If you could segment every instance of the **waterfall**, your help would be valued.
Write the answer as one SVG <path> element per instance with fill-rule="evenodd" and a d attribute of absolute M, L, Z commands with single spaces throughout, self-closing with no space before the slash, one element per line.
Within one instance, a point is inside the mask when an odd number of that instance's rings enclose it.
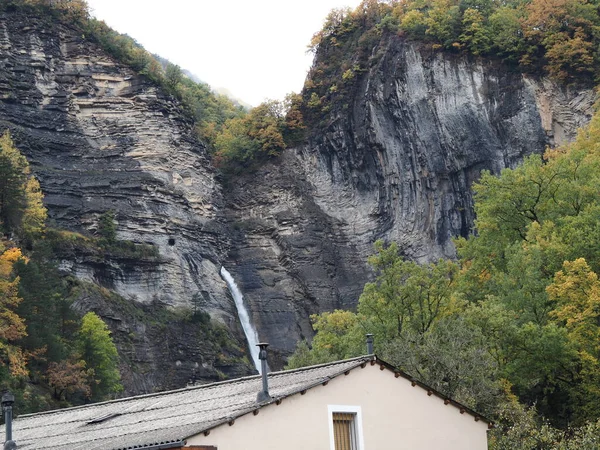
<path fill-rule="evenodd" d="M 220 271 L 221 276 L 226 282 L 233 298 L 235 303 L 240 321 L 247 340 L 252 360 L 258 372 L 260 373 L 260 369 L 259 350 L 256 344 L 259 342 L 258 335 L 250 320 L 248 312 L 243 301 L 243 296 L 230 273 L 223 267 L 222 267 Z"/>

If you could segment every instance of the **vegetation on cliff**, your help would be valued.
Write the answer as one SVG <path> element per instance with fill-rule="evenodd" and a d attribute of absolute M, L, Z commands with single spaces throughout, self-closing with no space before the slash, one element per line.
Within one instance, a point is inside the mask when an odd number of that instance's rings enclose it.
<path fill-rule="evenodd" d="M 594 83 L 600 76 L 600 53 L 596 50 L 600 44 L 600 16 L 597 2 L 584 0 L 533 0 L 498 2 L 487 0 L 427 0 L 393 1 L 364 0 L 356 10 L 336 9 L 330 13 L 321 31 L 314 35 L 310 48 L 315 54 L 315 59 L 306 81 L 298 107 L 310 129 L 320 129 L 319 124 L 327 119 L 329 111 L 349 108 L 353 93 L 362 77 L 382 55 L 390 38 L 398 36 L 421 43 L 424 49 L 454 53 L 464 53 L 502 60 L 520 70 L 537 74 L 546 74 L 563 83 Z"/>
<path fill-rule="evenodd" d="M 600 425 L 600 251 L 600 198 L 598 191 L 600 172 L 600 113 L 596 115 L 573 144 L 527 158 L 520 167 L 505 170 L 498 176 L 485 172 L 475 186 L 476 234 L 456 240 L 459 258 L 458 262 L 444 261 L 422 266 L 402 259 L 397 244 L 376 243 L 376 254 L 368 259 L 376 274 L 375 281 L 365 286 L 356 312 L 336 311 L 312 317 L 316 333 L 311 349 L 303 342 L 289 362 L 291 367 L 358 355 L 364 352 L 364 333 L 376 334 L 376 353 L 444 393 L 499 420 L 500 427 L 494 436 L 495 448 L 587 448 L 570 435 L 583 439 L 597 438 Z M 575 432 L 569 427 L 588 427 Z"/>
<path fill-rule="evenodd" d="M 72 311 L 70 293 L 74 280 L 64 279 L 48 259 L 43 250 L 46 246 L 45 225 L 46 211 L 42 204 L 42 195 L 37 180 L 31 175 L 28 162 L 13 143 L 7 131 L 0 139 L 0 171 L 2 178 L 0 185 L 0 228 L 4 237 L 0 240 L 0 377 L 2 388 L 11 388 L 20 398 L 20 411 L 44 409 L 54 402 L 81 402 L 91 398 L 98 400 L 111 396 L 120 389 L 115 347 L 102 320 L 91 312 L 83 320 Z M 22 245 L 28 256 L 18 245 Z"/>
<path fill-rule="evenodd" d="M 197 83 L 183 73 L 181 68 L 147 52 L 142 46 L 129 36 L 117 33 L 104 23 L 91 17 L 86 2 L 82 0 L 7 0 L 0 4 L 0 11 L 18 10 L 78 28 L 84 38 L 96 43 L 116 59 L 157 84 L 180 101 L 185 112 L 194 120 L 197 134 L 207 145 L 209 152 L 214 155 L 215 164 L 226 173 L 234 173 L 250 169 L 255 165 L 280 154 L 290 142 L 294 141 L 304 126 L 297 110 L 287 114 L 294 96 L 284 101 L 268 101 L 249 111 L 226 96 L 215 93 L 206 83 Z"/>
<path fill-rule="evenodd" d="M 199 137 L 205 142 L 217 166 L 227 173 L 246 171 L 278 155 L 287 147 L 303 141 L 306 129 L 319 130 L 331 111 L 348 109 L 354 92 L 362 76 L 381 55 L 390 36 L 399 35 L 422 43 L 425 48 L 456 53 L 466 53 L 501 59 L 523 71 L 547 74 L 563 83 L 591 83 L 599 78 L 600 17 L 597 5 L 586 0 L 530 0 L 499 3 L 488 0 L 415 0 L 406 2 L 365 0 L 355 10 L 337 9 L 330 13 L 322 29 L 314 35 L 310 48 L 316 55 L 301 95 L 292 94 L 284 101 L 268 101 L 248 111 L 225 96 L 214 93 L 208 85 L 190 80 L 179 67 L 151 55 L 132 38 L 115 32 L 103 22 L 90 17 L 86 3 L 82 0 L 8 0 L 0 6 L 4 10 L 15 9 L 37 14 L 77 27 L 85 38 L 97 43 L 115 58 L 156 83 L 180 100 L 186 112 L 194 119 Z"/>

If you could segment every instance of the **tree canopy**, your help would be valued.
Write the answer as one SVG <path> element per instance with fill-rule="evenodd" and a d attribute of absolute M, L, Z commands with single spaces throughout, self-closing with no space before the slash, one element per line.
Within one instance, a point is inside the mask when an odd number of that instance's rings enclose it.
<path fill-rule="evenodd" d="M 376 350 L 379 355 L 444 393 L 497 419 L 501 425 L 492 441 L 494 448 L 576 448 L 582 442 L 590 442 L 590 433 L 597 433 L 600 416 L 600 259 L 600 197 L 598 190 L 600 155 L 600 114 L 596 114 L 574 143 L 527 158 L 522 165 L 495 175 L 485 171 L 475 186 L 476 232 L 469 237 L 456 239 L 458 262 L 444 261 L 423 265 L 403 260 L 396 244 L 375 243 L 375 254 L 368 260 L 374 271 L 374 281 L 366 284 L 355 312 L 334 311 L 311 317 L 316 334 L 310 347 L 303 342 L 289 361 L 290 366 L 355 356 L 364 352 L 364 333 L 376 334 Z M 529 433 L 528 439 L 517 438 L 518 433 Z"/>
<path fill-rule="evenodd" d="M 87 368 L 91 369 L 93 378 L 91 385 L 91 399 L 95 401 L 102 399 L 111 394 L 123 390 L 120 381 L 120 374 L 118 368 L 118 355 L 117 350 L 110 336 L 110 332 L 106 324 L 94 312 L 89 312 L 83 316 L 77 340 L 77 344 L 79 352 Z"/>

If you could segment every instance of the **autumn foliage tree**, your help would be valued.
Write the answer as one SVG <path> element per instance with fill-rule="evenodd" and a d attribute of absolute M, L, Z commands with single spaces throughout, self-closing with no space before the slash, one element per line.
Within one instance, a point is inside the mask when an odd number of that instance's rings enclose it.
<path fill-rule="evenodd" d="M 27 375 L 26 356 L 22 349 L 18 344 L 20 339 L 26 336 L 26 327 L 22 318 L 16 313 L 16 309 L 22 300 L 18 294 L 19 278 L 13 276 L 13 267 L 16 262 L 23 257 L 20 250 L 13 247 L 6 250 L 0 243 L 0 289 L 0 372 L 5 377 L 23 377 Z"/>
<path fill-rule="evenodd" d="M 247 115 L 230 119 L 225 122 L 222 129 L 215 138 L 215 156 L 218 165 L 228 171 L 239 172 L 257 163 L 279 155 L 286 147 L 284 136 L 285 131 L 288 127 L 286 120 L 286 108 L 282 102 L 274 101 L 267 101 L 252 109 Z M 295 121 L 302 120 L 297 115 L 289 121 L 300 127 Z"/>
<path fill-rule="evenodd" d="M 62 360 L 58 362 L 52 362 L 49 364 L 47 374 L 49 386 L 53 389 L 53 395 L 56 400 L 67 400 L 74 395 L 78 394 L 82 396 L 86 399 L 90 398 L 92 394 L 90 383 L 93 382 L 94 370 L 86 368 L 86 362 L 82 360 L 70 359 L 68 360 Z"/>

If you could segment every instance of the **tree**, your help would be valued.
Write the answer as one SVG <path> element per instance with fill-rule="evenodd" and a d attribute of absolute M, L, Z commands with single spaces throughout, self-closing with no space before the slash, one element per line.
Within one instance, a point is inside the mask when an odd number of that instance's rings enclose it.
<path fill-rule="evenodd" d="M 91 388 L 89 382 L 93 377 L 94 373 L 93 369 L 86 369 L 86 365 L 85 361 L 79 360 L 63 360 L 59 362 L 51 362 L 48 367 L 47 376 L 49 385 L 54 391 L 53 395 L 56 400 L 67 400 L 71 395 L 79 394 L 88 400 L 91 396 Z"/>
<path fill-rule="evenodd" d="M 114 243 L 116 240 L 116 233 L 115 214 L 113 210 L 108 210 L 100 215 L 98 222 L 98 234 L 109 243 Z"/>
<path fill-rule="evenodd" d="M 269 100 L 252 109 L 245 120 L 248 128 L 248 136 L 257 143 L 262 153 L 269 156 L 277 156 L 286 148 L 282 133 L 285 125 L 285 116 L 284 105 L 277 101 Z"/>
<path fill-rule="evenodd" d="M 379 355 L 388 362 L 404 370 L 426 384 L 462 403 L 471 407 L 484 414 L 493 414 L 501 394 L 498 379 L 499 368 L 488 348 L 486 337 L 478 326 L 472 323 L 465 317 L 455 315 L 440 320 L 424 334 L 406 331 L 391 341 L 383 341 L 379 347 Z"/>
<path fill-rule="evenodd" d="M 98 401 L 109 397 L 123 389 L 120 383 L 120 376 L 118 368 L 118 355 L 117 350 L 110 336 L 110 332 L 106 324 L 94 312 L 89 312 L 82 318 L 81 327 L 78 336 L 78 350 L 86 364 L 86 367 L 93 370 L 94 381 L 91 385 L 91 397 L 92 401 Z"/>
<path fill-rule="evenodd" d="M 469 49 L 474 55 L 479 55 L 483 53 L 487 53 L 490 49 L 491 43 L 490 37 L 487 29 L 484 23 L 484 16 L 476 9 L 470 8 L 464 11 L 462 21 L 463 31 L 459 38 Z"/>
<path fill-rule="evenodd" d="M 46 216 L 46 210 L 42 203 L 43 196 L 38 182 L 31 174 L 29 165 L 26 159 L 15 146 L 7 130 L 0 139 L 0 229 L 6 232 L 18 232 L 24 237 L 30 239 L 42 233 Z"/>
<path fill-rule="evenodd" d="M 16 309 L 22 300 L 18 295 L 19 277 L 13 277 L 13 265 L 23 257 L 19 248 L 12 248 L 5 250 L 0 244 L 0 251 L 4 250 L 0 255 L 0 373 L 14 377 L 22 377 L 27 375 L 26 355 L 18 344 L 19 340 L 27 335 L 25 324 L 22 318 L 16 313 Z"/>
<path fill-rule="evenodd" d="M 44 231 L 45 227 L 45 222 L 47 218 L 47 211 L 43 204 L 43 194 L 39 182 L 33 177 L 29 177 L 25 185 L 25 194 L 27 202 L 27 205 L 23 213 L 22 222 L 21 224 L 24 235 L 30 240 L 41 235 Z"/>
<path fill-rule="evenodd" d="M 171 63 L 168 63 L 165 70 L 165 77 L 166 83 L 168 87 L 175 91 L 180 83 L 181 83 L 184 77 L 182 71 L 180 67 Z"/>
<path fill-rule="evenodd" d="M 426 22 L 427 26 L 426 34 L 430 36 L 437 41 L 444 47 L 449 48 L 458 39 L 460 32 L 460 11 L 458 6 L 454 5 L 448 0 L 434 0 L 432 7 L 429 11 Z"/>
<path fill-rule="evenodd" d="M 509 7 L 500 7 L 489 16 L 489 30 L 493 47 L 504 56 L 510 59 L 516 60 L 518 55 L 522 50 L 524 43 L 523 34 L 520 20 L 522 13 L 520 10 Z"/>
<path fill-rule="evenodd" d="M 4 232 L 14 232 L 20 225 L 23 213 L 27 205 L 27 200 L 25 188 L 30 171 L 26 158 L 22 155 L 14 145 L 9 132 L 7 130 L 0 139 L 0 225 Z"/>
<path fill-rule="evenodd" d="M 391 340 L 408 329 L 421 334 L 425 333 L 436 321 L 450 313 L 454 305 L 452 295 L 458 268 L 453 262 L 442 260 L 434 264 L 422 265 L 402 259 L 399 254 L 397 244 L 393 243 L 386 247 L 382 241 L 376 241 L 375 246 L 377 253 L 369 258 L 370 265 L 375 269 L 377 276 L 374 282 L 366 284 L 359 300 L 358 312 L 368 321 L 367 329 L 383 340 Z"/>
<path fill-rule="evenodd" d="M 547 62 L 546 68 L 550 74 L 562 81 L 571 81 L 582 74 L 590 75 L 596 72 L 597 60 L 595 51 L 600 34 L 598 27 L 600 23 L 600 17 L 597 12 L 597 6 L 584 0 L 531 0 L 526 9 L 527 14 L 523 21 L 525 37 L 544 49 Z"/>
<path fill-rule="evenodd" d="M 44 358 L 37 361 L 32 361 L 30 365 L 32 370 L 44 373 L 49 362 L 57 362 L 69 356 L 69 342 L 79 326 L 79 319 L 71 309 L 68 297 L 69 293 L 64 284 L 63 277 L 53 264 L 45 261 L 34 252 L 29 260 L 21 259 L 14 264 L 14 273 L 20 278 L 19 289 L 19 294 L 22 299 L 18 307 L 17 311 L 27 325 L 28 335 L 20 340 L 22 347 L 30 352 L 44 351 Z"/>
<path fill-rule="evenodd" d="M 286 147 L 283 134 L 287 127 L 285 113 L 286 105 L 277 101 L 267 101 L 253 109 L 244 117 L 238 117 L 227 120 L 214 140 L 217 164 L 228 171 L 239 171 L 250 166 L 256 162 L 265 160 L 271 157 L 278 156 Z M 299 127 L 297 115 L 295 119 L 290 118 L 292 126 Z"/>
<path fill-rule="evenodd" d="M 596 417 L 600 416 L 600 340 L 600 282 L 597 274 L 591 271 L 583 257 L 573 261 L 565 261 L 563 270 L 556 273 L 553 283 L 548 286 L 547 290 L 551 298 L 556 301 L 557 307 L 550 315 L 566 328 L 570 341 L 578 351 L 579 363 L 577 373 L 581 386 L 574 394 L 577 399 L 576 417 Z"/>

